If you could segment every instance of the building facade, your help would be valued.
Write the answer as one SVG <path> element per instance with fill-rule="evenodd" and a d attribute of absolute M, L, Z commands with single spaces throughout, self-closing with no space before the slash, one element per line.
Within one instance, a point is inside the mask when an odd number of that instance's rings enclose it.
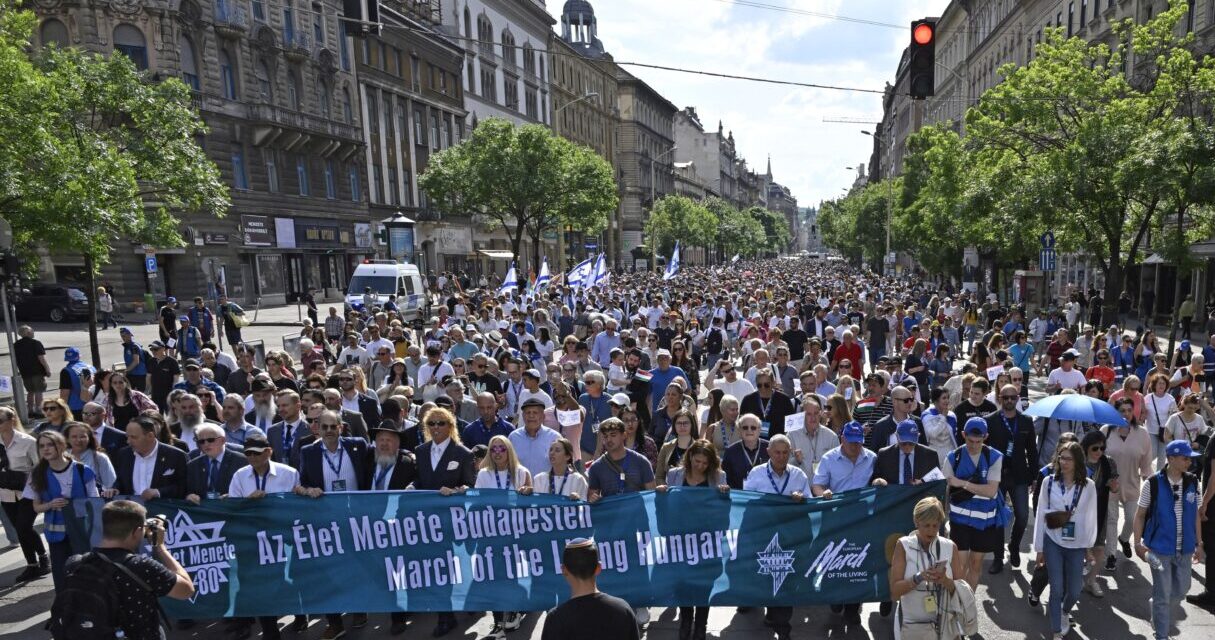
<path fill-rule="evenodd" d="M 737 203 L 737 156 L 732 131 L 727 134 L 720 120 L 716 132 L 705 130 L 695 107 L 687 107 L 676 113 L 674 121 L 675 140 L 678 147 L 676 157 L 679 162 L 691 162 L 710 190 L 728 202 Z"/>
<path fill-rule="evenodd" d="M 425 170 L 431 155 L 462 142 L 467 134 L 462 81 L 464 50 L 461 44 L 437 30 L 440 18 L 439 0 L 380 0 L 380 18 L 385 26 L 378 34 L 356 40 L 358 84 L 361 102 L 370 216 L 377 231 L 381 220 L 399 213 L 415 221 L 413 250 L 393 257 L 417 264 L 422 271 L 477 271 L 478 262 L 473 247 L 473 227 L 470 215 L 442 215 L 432 208 L 425 192 L 419 189 L 417 179 Z"/>
<path fill-rule="evenodd" d="M 615 265 L 635 266 L 634 255 L 644 257 L 643 252 L 633 251 L 645 245 L 643 229 L 650 210 L 656 200 L 674 191 L 673 164 L 675 160 L 674 119 L 677 111 L 674 105 L 645 83 L 626 71 L 618 68 L 617 73 L 620 115 L 621 120 L 619 140 L 620 168 L 618 175 L 622 190 L 623 209 L 620 236 L 616 255 L 610 257 Z"/>
<path fill-rule="evenodd" d="M 784 217 L 790 232 L 790 243 L 785 247 L 786 251 L 796 251 L 800 234 L 801 222 L 797 199 L 791 192 L 789 188 L 771 180 L 768 185 L 768 194 L 767 201 L 769 210 L 780 214 Z M 768 175 L 771 176 L 771 168 L 769 163 Z"/>
<path fill-rule="evenodd" d="M 94 3 L 54 0 L 33 5 L 41 23 L 33 39 L 36 47 L 52 42 L 102 53 L 127 55 L 154 80 L 176 76 L 194 90 L 194 103 L 210 130 L 201 143 L 231 189 L 232 207 L 229 211 L 184 215 L 181 226 L 185 248 L 146 247 L 119 240 L 101 277 L 110 283 L 121 305 L 150 295 L 159 301 L 169 294 L 181 298 L 225 292 L 236 300 L 269 304 L 294 299 L 310 289 L 319 289 L 321 298 L 338 299 L 354 264 L 371 254 L 370 233 L 365 184 L 365 156 L 351 38 L 345 36 L 338 20 L 343 6 L 338 0 L 267 2 L 260 0 L 187 0 L 156 6 L 118 0 Z M 43 279 L 63 277 L 77 269 L 72 257 L 50 256 L 44 262 Z M 157 266 L 154 273 L 146 266 L 149 258 Z"/>
<path fill-rule="evenodd" d="M 619 158 L 617 143 L 620 122 L 618 100 L 617 67 L 598 37 L 598 24 L 592 5 L 585 0 L 568 0 L 564 5 L 560 23 L 560 33 L 550 33 L 549 48 L 552 64 L 551 80 L 553 113 L 552 126 L 557 134 L 577 144 L 590 148 L 611 164 L 619 186 Z M 610 217 L 607 229 L 598 237 L 590 237 L 568 229 L 562 235 L 562 254 L 568 266 L 600 251 L 615 255 L 621 226 L 622 202 Z"/>

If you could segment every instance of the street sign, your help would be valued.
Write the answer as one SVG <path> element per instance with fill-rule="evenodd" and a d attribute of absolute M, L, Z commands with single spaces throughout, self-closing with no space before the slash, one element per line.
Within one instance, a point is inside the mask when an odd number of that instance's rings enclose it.
<path fill-rule="evenodd" d="M 158 269 L 157 260 L 155 256 L 146 256 L 145 259 L 145 269 L 148 274 L 153 274 L 157 273 Z"/>
<path fill-rule="evenodd" d="M 1054 249 L 1050 248 L 1043 248 L 1040 253 L 1040 262 L 1039 271 L 1051 272 L 1056 270 L 1056 254 Z"/>
<path fill-rule="evenodd" d="M 1040 239 L 1043 249 L 1053 249 L 1055 245 L 1055 237 L 1052 231 L 1048 230 L 1041 235 Z"/>

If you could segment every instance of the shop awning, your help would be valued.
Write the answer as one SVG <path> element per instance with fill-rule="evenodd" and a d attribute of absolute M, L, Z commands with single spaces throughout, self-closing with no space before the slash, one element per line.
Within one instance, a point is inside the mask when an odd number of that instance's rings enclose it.
<path fill-rule="evenodd" d="M 478 250 L 477 253 L 489 258 L 494 259 L 509 260 L 514 258 L 514 254 L 510 251 L 506 250 Z"/>
<path fill-rule="evenodd" d="M 1167 264 L 1167 261 L 1164 257 L 1157 253 L 1154 253 L 1142 262 L 1143 265 L 1152 265 Z"/>

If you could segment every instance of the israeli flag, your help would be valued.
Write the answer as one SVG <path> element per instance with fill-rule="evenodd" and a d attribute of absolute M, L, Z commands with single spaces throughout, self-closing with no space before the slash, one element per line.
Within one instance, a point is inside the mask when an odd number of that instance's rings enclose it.
<path fill-rule="evenodd" d="M 574 267 L 569 273 L 566 278 L 567 284 L 574 287 L 585 287 L 588 283 L 594 267 L 594 257 L 585 260 Z"/>
<path fill-rule="evenodd" d="M 731 263 L 735 263 L 740 259 L 740 255 L 739 254 L 735 254 L 731 260 Z"/>
<path fill-rule="evenodd" d="M 535 291 L 542 291 L 551 282 L 551 276 L 546 256 L 542 262 L 541 270 L 540 271 L 535 284 Z"/>
<path fill-rule="evenodd" d="M 677 241 L 671 257 L 667 265 L 666 270 L 663 276 L 662 280 L 669 280 L 675 277 L 679 269 L 680 255 L 680 246 L 679 241 Z"/>
<path fill-rule="evenodd" d="M 606 265 L 605 254 L 601 253 L 597 259 L 589 285 L 594 286 L 607 285 L 608 281 L 608 273 Z"/>
<path fill-rule="evenodd" d="M 513 261 L 502 283 L 498 290 L 498 295 L 505 295 L 511 298 L 517 292 L 518 284 L 516 267 Z"/>

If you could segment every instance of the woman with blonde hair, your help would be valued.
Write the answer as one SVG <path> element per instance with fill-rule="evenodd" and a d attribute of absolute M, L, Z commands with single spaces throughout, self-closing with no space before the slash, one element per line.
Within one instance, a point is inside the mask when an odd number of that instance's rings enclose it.
<path fill-rule="evenodd" d="M 16 583 L 22 583 L 49 574 L 50 566 L 45 546 L 33 527 L 36 517 L 31 499 L 23 497 L 21 489 L 3 488 L 0 492 L 0 505 L 17 534 L 15 538 L 10 536 L 10 542 L 15 541 L 20 544 L 27 566 L 17 578 Z M 5 451 L 7 459 L 7 471 L 12 479 L 13 487 L 24 483 L 39 461 L 36 439 L 25 432 L 17 413 L 12 407 L 4 406 L 0 408 L 0 448 Z"/>
<path fill-rule="evenodd" d="M 836 393 L 828 397 L 823 408 L 826 415 L 826 426 L 838 435 L 842 432 L 843 425 L 844 425 L 852 420 L 852 413 L 848 404 L 843 395 Z"/>
<path fill-rule="evenodd" d="M 508 438 L 500 434 L 491 438 L 488 447 L 488 453 L 481 462 L 474 489 L 499 489 L 512 490 L 522 495 L 530 495 L 533 490 L 531 473 L 520 464 L 515 451 Z M 505 626 L 515 626 L 515 621 L 519 614 L 515 612 L 492 611 L 494 625 L 489 638 L 505 638 Z"/>
<path fill-rule="evenodd" d="M 899 604 L 894 618 L 898 637 L 904 640 L 954 640 L 960 637 L 957 631 L 942 623 L 941 616 L 950 593 L 954 594 L 958 583 L 954 578 L 954 567 L 962 567 L 962 558 L 955 544 L 940 534 L 947 519 L 944 507 L 937 497 L 928 497 L 918 501 L 913 510 L 914 532 L 899 539 L 895 546 L 889 576 L 891 598 Z"/>

